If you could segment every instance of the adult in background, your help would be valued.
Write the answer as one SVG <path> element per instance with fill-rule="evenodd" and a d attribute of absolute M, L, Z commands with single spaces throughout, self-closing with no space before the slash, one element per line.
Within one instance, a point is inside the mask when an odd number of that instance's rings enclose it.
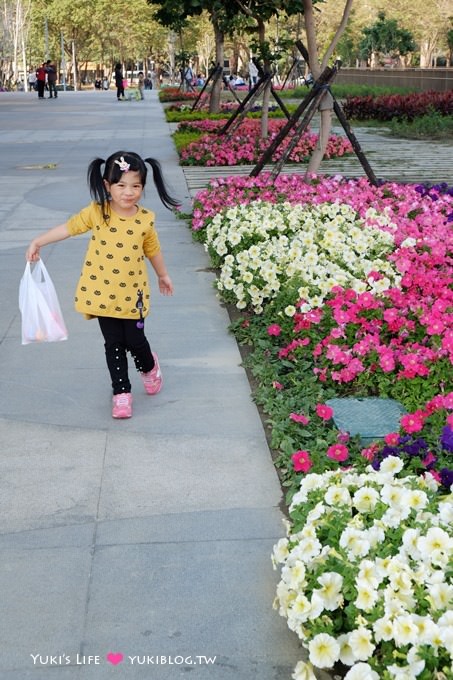
<path fill-rule="evenodd" d="M 124 100 L 125 96 L 124 89 L 124 80 L 121 63 L 117 63 L 115 66 L 114 74 L 116 89 L 117 87 L 117 97 L 118 101 Z"/>
<path fill-rule="evenodd" d="M 44 99 L 44 93 L 46 82 L 46 75 L 47 77 L 46 68 L 46 63 L 44 63 L 39 67 L 37 68 L 36 73 L 37 81 L 38 99 Z"/>
<path fill-rule="evenodd" d="M 250 59 L 249 64 L 249 89 L 250 89 L 257 83 L 258 75 L 258 69 L 252 59 Z"/>
<path fill-rule="evenodd" d="M 57 94 L 56 85 L 57 75 L 55 65 L 50 61 L 52 60 L 47 60 L 46 65 L 47 80 L 49 92 L 49 98 L 57 98 Z"/>
<path fill-rule="evenodd" d="M 183 70 L 182 76 L 184 85 L 187 92 L 194 92 L 195 90 L 193 86 L 193 79 L 194 77 L 192 69 L 188 64 Z"/>

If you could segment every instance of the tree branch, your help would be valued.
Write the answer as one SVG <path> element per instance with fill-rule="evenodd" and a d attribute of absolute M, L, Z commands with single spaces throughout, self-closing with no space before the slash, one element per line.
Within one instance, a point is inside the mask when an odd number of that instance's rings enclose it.
<path fill-rule="evenodd" d="M 334 51 L 337 44 L 347 25 L 353 1 L 354 0 L 346 0 L 344 9 L 342 19 L 332 40 L 322 60 L 321 67 L 321 71 L 327 66 L 328 62 Z"/>

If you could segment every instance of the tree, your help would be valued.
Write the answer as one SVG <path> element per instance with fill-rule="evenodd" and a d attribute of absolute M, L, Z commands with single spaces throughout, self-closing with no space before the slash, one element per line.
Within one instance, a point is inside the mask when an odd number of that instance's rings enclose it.
<path fill-rule="evenodd" d="M 385 12 L 379 12 L 377 21 L 371 26 L 363 30 L 363 37 L 359 46 L 362 56 L 371 62 L 372 68 L 379 64 L 379 57 L 400 57 L 414 51 L 416 47 L 412 34 L 409 30 L 399 27 L 398 22 L 394 19 L 387 19 Z"/>
<path fill-rule="evenodd" d="M 223 68 L 224 58 L 224 44 L 225 34 L 234 31 L 234 20 L 237 10 L 233 2 L 224 3 L 220 0 L 148 0 L 149 4 L 159 6 L 156 16 L 157 20 L 164 25 L 176 31 L 182 30 L 186 26 L 188 17 L 198 16 L 204 11 L 206 11 L 213 27 L 215 40 L 216 64 Z M 220 95 L 222 82 L 219 78 L 211 91 L 210 103 L 209 108 L 210 112 L 218 112 L 220 108 Z"/>
<path fill-rule="evenodd" d="M 314 13 L 314 0 L 303 0 L 305 25 L 310 67 L 315 80 L 320 76 L 322 72 L 326 67 L 333 54 L 340 39 L 346 28 L 351 10 L 353 0 L 345 0 L 341 19 L 331 40 L 326 48 L 322 60 L 319 56 L 317 40 L 316 25 Z M 326 149 L 331 130 L 332 122 L 333 101 L 329 93 L 326 93 L 320 103 L 320 123 L 318 141 L 317 146 L 310 159 L 307 171 L 308 174 L 317 172 L 320 165 Z"/>
<path fill-rule="evenodd" d="M 7 86 L 18 83 L 19 79 L 20 63 L 21 62 L 24 78 L 24 86 L 27 90 L 28 88 L 26 54 L 26 44 L 29 27 L 30 0 L 3 0 L 1 23 L 3 37 L 2 41 L 3 47 L 2 61 L 6 60 L 3 67 L 4 75 L 0 80 L 1 83 L 4 80 Z"/>

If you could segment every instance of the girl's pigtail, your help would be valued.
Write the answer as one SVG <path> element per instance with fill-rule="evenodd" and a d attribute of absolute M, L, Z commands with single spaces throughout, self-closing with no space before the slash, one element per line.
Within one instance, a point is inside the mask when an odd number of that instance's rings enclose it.
<path fill-rule="evenodd" d="M 181 204 L 181 202 L 171 197 L 167 190 L 164 180 L 160 164 L 156 159 L 150 158 L 146 158 L 145 161 L 151 166 L 153 173 L 153 177 L 154 183 L 158 192 L 159 197 L 164 205 L 169 209 L 175 208 Z"/>
<path fill-rule="evenodd" d="M 103 180 L 101 169 L 101 166 L 106 162 L 100 158 L 96 158 L 89 165 L 87 173 L 87 177 L 90 193 L 93 199 L 101 205 L 104 206 L 108 203 L 109 198 L 108 193 Z"/>

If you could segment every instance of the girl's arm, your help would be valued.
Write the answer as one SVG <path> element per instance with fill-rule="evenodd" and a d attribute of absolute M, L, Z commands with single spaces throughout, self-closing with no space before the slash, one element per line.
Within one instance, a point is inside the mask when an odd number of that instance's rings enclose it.
<path fill-rule="evenodd" d="M 66 222 L 53 228 L 44 233 L 32 240 L 26 252 L 26 261 L 33 262 L 39 260 L 40 254 L 40 248 L 46 245 L 63 240 L 70 237 L 71 235 L 68 230 Z"/>
<path fill-rule="evenodd" d="M 163 256 L 161 252 L 160 252 L 155 255 L 149 258 L 152 266 L 158 278 L 158 283 L 160 292 L 164 295 L 173 295 L 173 285 L 170 277 L 167 271 L 165 263 Z"/>

